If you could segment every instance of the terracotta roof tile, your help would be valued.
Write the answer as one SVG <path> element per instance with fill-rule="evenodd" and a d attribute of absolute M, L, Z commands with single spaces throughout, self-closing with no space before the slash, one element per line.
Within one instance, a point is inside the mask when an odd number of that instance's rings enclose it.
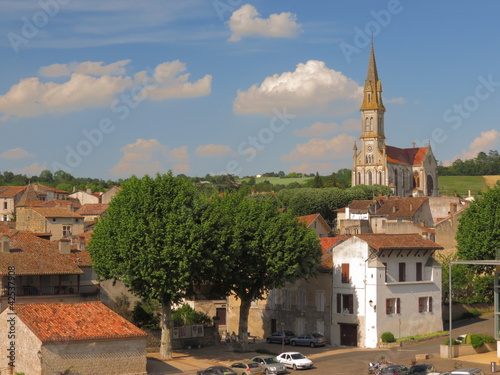
<path fill-rule="evenodd" d="M 83 215 L 101 215 L 109 208 L 109 204 L 84 204 L 77 212 L 78 214 Z"/>
<path fill-rule="evenodd" d="M 26 186 L 0 186 L 0 198 L 12 198 L 14 197 L 26 189 Z"/>
<path fill-rule="evenodd" d="M 82 218 L 84 217 L 74 212 L 69 211 L 67 208 L 59 207 L 32 207 L 31 209 L 35 211 L 44 217 L 48 218 L 52 218 L 54 217 L 59 218 L 63 217 L 68 218 Z"/>
<path fill-rule="evenodd" d="M 51 303 L 17 304 L 15 310 L 18 316 L 43 343 L 51 342 L 114 339 L 129 338 L 144 338 L 148 335 L 143 331 L 110 309 L 100 302 L 78 302 L 74 303 Z"/>
<path fill-rule="evenodd" d="M 412 218 L 421 207 L 428 199 L 428 197 L 419 197 L 411 198 L 407 197 L 409 198 L 393 199 L 387 200 L 381 207 L 374 212 L 374 215 L 383 215 L 389 218 Z"/>
<path fill-rule="evenodd" d="M 443 249 L 443 247 L 430 240 L 424 239 L 420 234 L 356 234 L 352 237 L 357 237 L 366 242 L 372 247 L 378 250 L 391 249 L 425 249 L 432 250 Z"/>
<path fill-rule="evenodd" d="M 30 186 L 34 186 L 36 190 L 39 190 L 50 191 L 58 193 L 65 194 L 69 195 L 70 193 L 64 190 L 59 189 L 48 186 L 41 184 L 40 184 L 37 183 Z"/>
<path fill-rule="evenodd" d="M 11 229 L 0 227 L 0 236 L 6 233 L 9 237 L 10 247 L 10 253 L 0 252 L 0 275 L 8 275 L 8 266 L 14 266 L 16 275 L 38 275 L 61 274 L 82 274 L 83 272 L 76 264 L 76 254 L 60 254 L 59 250 L 58 243 L 40 238 L 28 232 L 23 232 Z"/>
<path fill-rule="evenodd" d="M 68 206 L 71 205 L 75 209 L 79 209 L 81 206 L 81 204 L 72 200 L 51 200 L 49 201 L 45 201 L 41 202 L 40 206 L 43 207 L 62 207 L 68 210 Z"/>
<path fill-rule="evenodd" d="M 320 214 L 313 214 L 311 215 L 310 215 L 298 217 L 299 222 L 303 223 L 307 226 L 305 227 L 309 227 L 314 220 L 319 217 Z"/>
<path fill-rule="evenodd" d="M 412 148 L 403 149 L 391 146 L 386 146 L 386 153 L 389 162 L 404 164 L 415 165 L 420 165 L 422 164 L 427 153 L 428 147 Z"/>
<path fill-rule="evenodd" d="M 42 201 L 39 200 L 37 194 L 34 189 L 32 185 L 28 185 L 24 191 L 17 205 L 18 206 L 37 206 L 41 205 Z"/>

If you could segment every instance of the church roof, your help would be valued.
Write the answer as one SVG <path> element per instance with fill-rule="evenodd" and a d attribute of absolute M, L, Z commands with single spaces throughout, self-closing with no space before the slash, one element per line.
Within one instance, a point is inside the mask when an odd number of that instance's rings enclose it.
<path fill-rule="evenodd" d="M 365 82 L 363 104 L 362 102 L 361 110 L 372 109 L 376 109 L 386 111 L 382 101 L 382 96 L 377 94 L 382 92 L 382 86 L 378 76 L 374 51 L 373 43 L 372 43 L 369 63 L 367 75 Z M 369 97 L 368 93 L 372 94 Z"/>
<path fill-rule="evenodd" d="M 416 165 L 422 165 L 426 155 L 429 147 L 425 147 L 407 148 L 405 149 L 386 145 L 386 153 L 388 162 L 403 164 Z"/>

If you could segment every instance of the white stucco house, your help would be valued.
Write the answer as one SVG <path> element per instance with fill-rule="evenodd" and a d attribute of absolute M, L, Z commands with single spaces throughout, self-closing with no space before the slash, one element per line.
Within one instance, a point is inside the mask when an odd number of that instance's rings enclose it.
<path fill-rule="evenodd" d="M 382 333 L 389 331 L 397 338 L 442 331 L 441 290 L 441 266 L 433 258 L 434 252 L 443 248 L 418 234 L 358 234 L 336 244 L 333 248 L 333 321 L 331 338 L 334 345 L 356 346 L 376 349 Z"/>

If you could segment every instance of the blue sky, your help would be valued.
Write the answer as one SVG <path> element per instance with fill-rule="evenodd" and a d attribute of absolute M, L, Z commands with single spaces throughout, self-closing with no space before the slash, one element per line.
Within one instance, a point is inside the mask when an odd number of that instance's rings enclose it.
<path fill-rule="evenodd" d="M 467 159 L 500 146 L 498 104 L 500 97 L 500 57 L 498 19 L 500 3 L 493 1 L 368 0 L 328 1 L 153 0 L 140 2 L 127 0 L 42 0 L 36 1 L 0 0 L 0 147 L 0 170 L 37 176 L 42 170 L 64 170 L 75 176 L 115 179 L 169 171 L 194 176 L 228 173 L 244 176 L 273 171 L 329 174 L 343 168 L 351 168 L 354 141 L 359 145 L 361 92 L 366 76 L 371 40 L 373 36 L 379 76 L 383 86 L 387 144 L 399 147 L 426 146 L 430 140 L 436 159 L 446 165 L 457 158 Z"/>

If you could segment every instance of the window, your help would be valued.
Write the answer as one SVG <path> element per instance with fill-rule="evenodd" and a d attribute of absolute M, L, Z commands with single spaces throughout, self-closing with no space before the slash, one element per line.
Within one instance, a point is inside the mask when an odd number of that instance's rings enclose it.
<path fill-rule="evenodd" d="M 354 301 L 353 298 L 353 294 L 343 294 L 337 293 L 337 313 L 345 313 L 352 314 L 354 313 L 353 309 L 353 305 Z"/>
<path fill-rule="evenodd" d="M 283 308 L 286 309 L 290 309 L 291 307 L 291 294 L 290 290 L 286 289 L 282 289 L 282 296 Z"/>
<path fill-rule="evenodd" d="M 349 283 L 350 281 L 349 267 L 349 263 L 342 263 L 341 268 L 342 275 L 341 278 L 341 282 L 344 283 Z"/>
<path fill-rule="evenodd" d="M 401 303 L 400 298 L 390 298 L 386 299 L 386 313 L 387 315 L 396 313 L 399 314 L 400 314 L 401 310 Z"/>
<path fill-rule="evenodd" d="M 5 200 L 3 203 L 3 208 L 6 209 L 8 208 L 8 204 Z"/>
<path fill-rule="evenodd" d="M 297 293 L 297 307 L 300 311 L 304 311 L 306 306 L 306 291 L 304 290 L 298 290 Z"/>
<path fill-rule="evenodd" d="M 62 229 L 63 231 L 63 236 L 71 236 L 71 226 L 69 225 L 63 225 Z"/>
<path fill-rule="evenodd" d="M 417 262 L 416 265 L 416 281 L 422 281 L 422 264 L 421 262 Z"/>
<path fill-rule="evenodd" d="M 388 278 L 388 274 L 387 263 L 383 263 L 383 264 L 385 268 L 385 281 L 387 284 Z"/>
<path fill-rule="evenodd" d="M 419 297 L 418 304 L 419 302 L 419 307 L 418 305 L 419 311 L 420 313 L 427 312 L 431 312 L 433 311 L 432 306 L 432 297 Z"/>
<path fill-rule="evenodd" d="M 325 292 L 323 291 L 316 291 L 316 305 L 317 311 L 324 312 L 325 310 Z"/>
<path fill-rule="evenodd" d="M 405 282 L 406 280 L 406 263 L 399 263 L 399 282 Z"/>

